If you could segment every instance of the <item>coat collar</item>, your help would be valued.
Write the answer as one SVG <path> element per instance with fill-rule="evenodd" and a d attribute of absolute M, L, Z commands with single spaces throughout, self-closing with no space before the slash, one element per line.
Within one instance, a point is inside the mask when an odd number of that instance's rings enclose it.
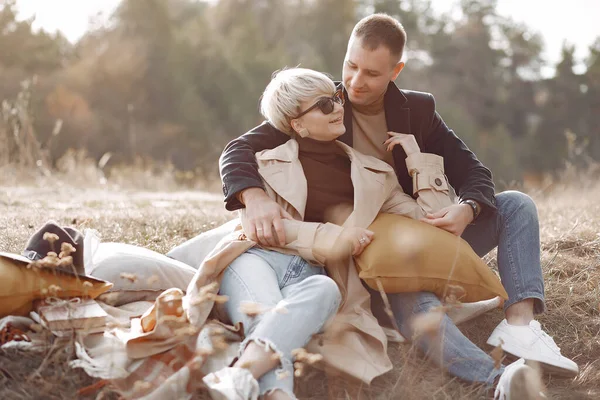
<path fill-rule="evenodd" d="M 352 212 L 343 224 L 344 227 L 360 227 L 367 228 L 375 218 L 379 212 L 387 197 L 386 182 L 386 177 L 391 174 L 395 177 L 394 169 L 385 162 L 370 156 L 363 155 L 344 143 L 338 142 L 349 156 L 352 165 L 351 172 L 351 177 L 354 187 L 354 206 Z"/>
<path fill-rule="evenodd" d="M 386 175 L 394 173 L 391 166 L 380 160 L 357 152 L 349 146 L 337 140 L 337 143 L 351 159 L 351 177 L 354 188 L 354 208 L 352 213 L 345 222 L 343 226 L 362 226 L 367 227 L 375 217 L 383 204 L 386 195 L 385 186 Z M 259 165 L 259 173 L 268 185 L 297 211 L 301 218 L 304 219 L 308 191 L 306 178 L 298 157 L 299 146 L 296 140 L 290 140 L 284 144 L 272 149 L 257 153 L 256 157 Z"/>
<path fill-rule="evenodd" d="M 256 153 L 256 159 L 259 161 L 272 161 L 291 162 L 298 159 L 298 149 L 299 147 L 297 141 L 292 139 L 279 146 L 272 149 L 269 149 Z"/>
<path fill-rule="evenodd" d="M 257 160 L 265 163 L 269 161 L 278 161 L 277 165 L 284 166 L 288 163 L 299 162 L 298 154 L 299 150 L 298 142 L 292 139 L 281 145 L 273 149 L 265 150 L 256 154 Z M 370 156 L 365 155 L 356 151 L 348 145 L 339 141 L 335 142 L 340 146 L 349 157 L 353 165 L 362 168 L 379 172 L 393 172 L 393 168 L 389 164 Z M 259 168 L 263 168 L 259 163 Z"/>
<path fill-rule="evenodd" d="M 304 219 L 306 204 L 308 193 L 306 177 L 298 158 L 298 151 L 299 147 L 296 140 L 290 139 L 285 143 L 273 149 L 263 151 L 256 154 L 256 158 L 258 163 L 258 171 L 264 180 L 274 191 L 294 208 L 302 220 Z"/>

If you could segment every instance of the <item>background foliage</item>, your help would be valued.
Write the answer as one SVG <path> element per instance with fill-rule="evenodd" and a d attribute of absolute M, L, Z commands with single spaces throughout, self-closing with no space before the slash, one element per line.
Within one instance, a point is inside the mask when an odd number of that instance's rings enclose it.
<path fill-rule="evenodd" d="M 215 174 L 219 154 L 226 143 L 261 122 L 257 102 L 272 73 L 285 66 L 299 65 L 323 71 L 339 80 L 347 39 L 356 20 L 374 11 L 384 11 L 402 21 L 409 35 L 406 67 L 396 82 L 403 88 L 433 92 L 441 116 L 493 171 L 498 185 L 537 179 L 564 170 L 565 164 L 584 169 L 600 159 L 600 38 L 592 45 L 585 73 L 573 73 L 574 49 L 565 45 L 554 77 L 541 78 L 543 41 L 526 27 L 496 14 L 496 0 L 460 0 L 460 13 L 442 16 L 433 11 L 429 0 L 231 0 L 212 1 L 174 0 L 124 0 L 107 24 L 92 29 L 74 45 L 60 35 L 31 30 L 32 20 L 18 21 L 16 0 L 0 0 L 0 99 L 4 99 L 0 124 L 0 163 L 30 163 L 52 169 L 69 149 L 84 150 L 97 161 L 108 152 L 112 155 L 107 165 L 132 164 L 142 159 L 165 162 L 179 169 Z M 34 149 L 35 160 L 23 160 L 23 145 Z M 29 118 L 15 118 L 25 110 Z"/>

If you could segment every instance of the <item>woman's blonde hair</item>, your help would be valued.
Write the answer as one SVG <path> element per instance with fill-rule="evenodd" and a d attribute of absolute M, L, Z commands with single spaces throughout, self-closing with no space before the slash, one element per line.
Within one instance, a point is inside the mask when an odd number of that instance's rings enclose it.
<path fill-rule="evenodd" d="M 331 78 L 324 74 L 310 69 L 300 68 L 291 68 L 275 72 L 270 82 L 263 93 L 260 105 L 260 112 L 269 122 L 282 132 L 289 134 L 293 134 L 293 129 L 290 124 L 290 121 L 301 112 L 300 106 L 302 102 L 308 101 L 321 94 L 326 95 L 331 95 L 335 92 L 336 88 Z"/>

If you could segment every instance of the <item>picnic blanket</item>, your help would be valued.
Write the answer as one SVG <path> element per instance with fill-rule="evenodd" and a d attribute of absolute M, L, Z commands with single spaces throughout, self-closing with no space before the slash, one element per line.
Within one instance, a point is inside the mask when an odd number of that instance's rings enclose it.
<path fill-rule="evenodd" d="M 104 274 L 114 284 L 113 291 L 96 300 L 108 315 L 106 329 L 98 333 L 82 330 L 71 332 L 57 331 L 51 332 L 41 327 L 39 316 L 33 311 L 29 317 L 10 316 L 0 319 L 0 345 L 2 349 L 15 348 L 31 351 L 43 351 L 49 348 L 52 335 L 75 341 L 77 358 L 68 363 L 72 368 L 82 368 L 89 376 L 109 381 L 110 386 L 125 398 L 163 399 L 168 398 L 186 399 L 192 396 L 203 376 L 229 365 L 237 355 L 242 336 L 239 327 L 229 326 L 208 318 L 213 305 L 210 290 L 199 295 L 207 294 L 206 303 L 198 306 L 206 318 L 194 325 L 189 322 L 183 308 L 184 290 L 196 271 L 197 266 L 216 244 L 237 225 L 235 221 L 194 238 L 209 242 L 205 254 L 194 254 L 198 264 L 187 263 L 140 247 L 117 243 L 102 243 L 96 231 L 86 230 L 84 251 L 85 271 L 93 275 Z M 135 301 L 151 299 L 155 301 Z"/>
<path fill-rule="evenodd" d="M 161 316 L 151 334 L 145 335 L 142 330 L 140 317 L 152 307 L 153 303 L 144 301 L 115 307 L 99 302 L 109 316 L 106 331 L 98 333 L 77 332 L 74 337 L 77 357 L 68 364 L 73 368 L 81 368 L 91 377 L 107 380 L 112 389 L 127 399 L 163 399 L 167 398 L 188 399 L 198 389 L 202 376 L 228 366 L 237 354 L 241 338 L 237 329 L 215 321 L 209 321 L 199 330 L 191 327 L 185 319 L 166 314 Z M 0 334 L 5 336 L 0 349 L 14 348 L 27 351 L 43 351 L 49 348 L 49 332 L 40 328 L 35 318 L 8 316 L 0 320 Z M 155 301 L 157 305 L 166 297 L 181 293 L 174 289 L 165 293 Z M 62 332 L 54 332 L 58 337 L 62 336 Z"/>

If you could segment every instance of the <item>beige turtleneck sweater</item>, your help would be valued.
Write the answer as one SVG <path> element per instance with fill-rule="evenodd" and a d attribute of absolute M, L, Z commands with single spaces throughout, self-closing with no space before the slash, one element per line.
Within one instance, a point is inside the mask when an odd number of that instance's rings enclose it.
<path fill-rule="evenodd" d="M 386 147 L 383 143 L 390 137 L 387 135 L 388 129 L 385 116 L 384 104 L 383 97 L 373 104 L 363 107 L 357 105 L 353 105 L 353 116 L 352 120 L 353 126 L 353 148 L 364 154 L 373 156 L 385 162 L 394 167 L 393 157 L 391 152 L 386 151 Z"/>

